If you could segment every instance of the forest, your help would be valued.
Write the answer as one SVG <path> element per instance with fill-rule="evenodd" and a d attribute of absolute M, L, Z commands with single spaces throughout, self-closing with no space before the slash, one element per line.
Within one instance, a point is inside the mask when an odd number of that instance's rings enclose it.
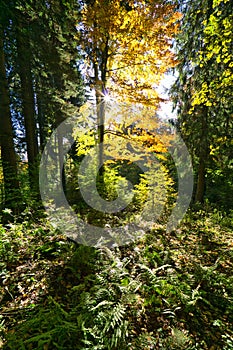
<path fill-rule="evenodd" d="M 233 2 L 229 0 L 0 0 L 0 349 L 11 350 L 75 350 L 145 350 L 150 349 L 233 350 L 233 102 Z M 164 81 L 170 86 L 161 92 Z"/>

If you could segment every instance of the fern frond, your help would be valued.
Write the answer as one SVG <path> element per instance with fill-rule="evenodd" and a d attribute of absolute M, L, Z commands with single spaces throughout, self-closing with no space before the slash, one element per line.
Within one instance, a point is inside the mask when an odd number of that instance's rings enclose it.
<path fill-rule="evenodd" d="M 91 311 L 93 311 L 103 306 L 107 306 L 105 305 L 110 306 L 115 303 L 113 303 L 113 302 L 105 300 L 103 300 L 103 301 L 99 303 L 94 307 L 91 308 Z"/>
<path fill-rule="evenodd" d="M 112 317 L 110 325 L 111 328 L 114 329 L 116 325 L 120 325 L 121 321 L 123 320 L 126 312 L 126 308 L 125 305 L 120 302 L 113 308 L 113 309 L 111 313 L 112 315 Z"/>

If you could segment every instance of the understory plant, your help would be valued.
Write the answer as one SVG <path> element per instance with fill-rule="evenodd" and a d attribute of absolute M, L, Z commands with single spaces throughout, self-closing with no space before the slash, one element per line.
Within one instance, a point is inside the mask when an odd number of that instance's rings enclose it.
<path fill-rule="evenodd" d="M 231 350 L 233 333 L 233 291 L 232 287 L 233 243 L 231 228 L 221 228 L 217 222 L 217 216 L 222 220 L 221 214 L 202 212 L 189 212 L 182 225 L 170 234 L 166 234 L 166 227 L 158 224 L 137 241 L 121 247 L 96 249 L 67 242 L 56 232 L 51 233 L 48 226 L 37 227 L 17 225 L 1 229 L 1 252 L 7 259 L 1 263 L 3 270 L 1 277 L 4 295 L 2 300 L 1 337 L 4 349 L 16 350 L 25 349 L 105 349 L 109 350 L 122 349 L 136 350 L 141 349 L 176 349 L 199 350 L 218 349 Z M 32 300 L 37 289 L 38 297 Z M 28 261 L 34 261 L 35 267 Z"/>

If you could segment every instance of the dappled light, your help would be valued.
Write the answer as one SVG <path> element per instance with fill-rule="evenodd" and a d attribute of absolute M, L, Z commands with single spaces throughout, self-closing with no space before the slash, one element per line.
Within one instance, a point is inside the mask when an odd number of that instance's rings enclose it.
<path fill-rule="evenodd" d="M 141 0 L 20 0 L 14 1 L 0 0 L 0 348 L 6 350 L 186 350 L 233 350 L 233 134 L 232 73 L 233 17 L 231 0 L 193 0 L 179 1 Z"/>

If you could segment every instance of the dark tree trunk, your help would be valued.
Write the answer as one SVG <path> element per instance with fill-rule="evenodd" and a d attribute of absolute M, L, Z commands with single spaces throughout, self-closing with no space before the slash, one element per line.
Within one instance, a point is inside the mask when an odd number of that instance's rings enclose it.
<path fill-rule="evenodd" d="M 18 206 L 19 194 L 19 184 L 17 172 L 17 159 L 15 150 L 14 146 L 13 133 L 10 108 L 10 102 L 8 90 L 8 86 L 5 67 L 4 42 L 4 30 L 0 24 L 0 138 L 1 154 L 4 182 L 5 207 L 14 208 L 16 209 Z"/>
<path fill-rule="evenodd" d="M 38 144 L 36 127 L 34 94 L 32 77 L 30 59 L 31 61 L 30 49 L 30 45 L 27 33 L 27 28 L 24 28 L 19 22 L 17 30 L 17 44 L 18 64 L 19 74 L 21 82 L 21 86 L 22 108 L 24 119 L 26 138 L 28 161 L 29 177 L 31 189 L 36 195 L 38 192 L 38 171 L 37 167 L 38 155 Z"/>
<path fill-rule="evenodd" d="M 63 137 L 58 131 L 58 141 L 57 139 L 58 144 L 59 168 L 60 177 L 64 193 L 66 194 L 66 176 L 65 169 L 64 158 L 63 141 Z"/>
<path fill-rule="evenodd" d="M 200 116 L 201 120 L 201 129 L 199 147 L 199 160 L 197 178 L 197 186 L 195 196 L 195 202 L 199 202 L 202 203 L 204 202 L 204 198 L 206 185 L 206 169 L 208 158 L 208 152 L 209 148 L 208 143 L 208 107 L 204 106 L 203 110 Z"/>
<path fill-rule="evenodd" d="M 100 178 L 102 178 L 104 173 L 104 133 L 105 127 L 104 129 L 105 119 L 105 102 L 103 98 L 102 93 L 98 90 L 96 90 L 96 94 L 97 114 L 97 118 L 98 138 L 98 144 L 99 148 L 98 157 L 99 174 Z"/>
<path fill-rule="evenodd" d="M 195 202 L 200 202 L 201 204 L 204 200 L 205 188 L 205 181 L 206 183 L 205 175 L 206 171 L 205 166 L 205 161 L 202 157 L 199 162 L 198 171 L 197 185 L 195 198 Z"/>
<path fill-rule="evenodd" d="M 36 93 L 37 109 L 38 120 L 39 132 L 39 141 L 40 151 L 43 152 L 46 142 L 45 125 L 45 121 L 43 105 L 42 99 L 39 92 Z"/>
<path fill-rule="evenodd" d="M 99 176 L 103 181 L 104 169 L 104 143 L 105 121 L 105 102 L 104 97 L 106 92 L 107 68 L 108 57 L 109 43 L 109 37 L 107 36 L 104 48 L 99 58 L 100 63 L 98 67 L 97 61 L 94 64 L 94 70 L 96 95 L 97 113 L 98 140 L 99 150 L 99 157 L 98 161 L 99 169 Z M 96 58 L 98 57 L 98 53 L 96 49 Z M 99 80 L 99 75 L 101 76 L 101 80 Z"/>

